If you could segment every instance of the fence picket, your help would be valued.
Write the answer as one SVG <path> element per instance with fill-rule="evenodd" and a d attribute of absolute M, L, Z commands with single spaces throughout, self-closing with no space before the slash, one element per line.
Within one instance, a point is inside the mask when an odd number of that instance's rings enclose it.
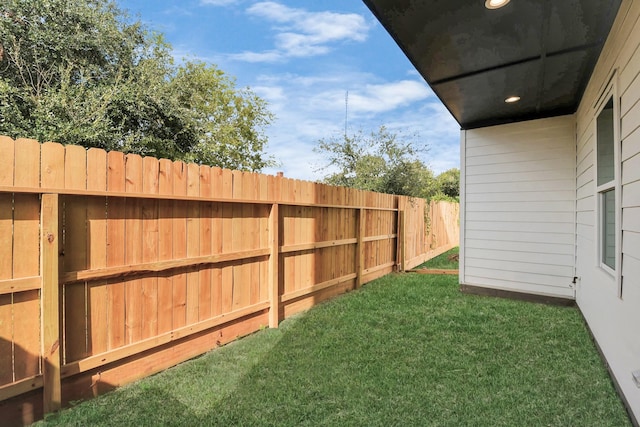
<path fill-rule="evenodd" d="M 186 222 L 187 230 L 187 242 L 186 255 L 188 258 L 197 257 L 200 252 L 200 202 L 196 201 L 189 201 L 187 205 L 187 218 Z M 187 290 L 186 323 L 191 324 L 196 323 L 199 318 L 199 273 L 196 271 L 189 271 L 186 276 L 187 284 Z M 199 196 L 200 172 L 198 165 L 192 163 L 187 165 L 187 195 L 192 196 Z"/>
<path fill-rule="evenodd" d="M 232 311 L 233 303 L 233 288 L 234 284 L 233 267 L 228 264 L 223 264 L 221 274 L 221 308 L 222 314 Z M 233 251 L 233 227 L 232 229 L 233 206 L 229 203 L 222 204 L 222 252 L 229 252 Z M 222 170 L 222 197 L 230 200 L 233 196 L 233 176 L 231 170 Z"/>
<path fill-rule="evenodd" d="M 107 280 L 93 282 L 87 287 L 88 297 L 88 353 L 93 354 L 99 354 L 107 351 L 108 347 Z M 88 268 L 95 269 L 107 267 L 107 231 L 106 210 L 107 202 L 105 197 L 96 196 L 88 199 L 87 216 L 88 245 L 89 251 Z M 87 151 L 87 190 L 106 191 L 107 157 L 105 150 L 93 148 Z"/>
<path fill-rule="evenodd" d="M 87 220 L 87 198 L 79 196 L 70 196 L 65 198 L 64 224 L 65 229 L 64 242 L 64 263 L 66 272 L 83 270 L 87 268 L 88 250 L 87 245 L 88 237 L 86 224 Z M 64 318 L 66 342 L 65 353 L 66 361 L 78 360 L 88 355 L 87 340 L 86 285 L 85 281 L 64 286 L 64 299 L 65 303 Z M 73 146 L 66 146 L 65 151 L 64 188 L 75 189 L 86 189 L 87 170 L 86 165 L 86 151 L 83 147 Z"/>
<path fill-rule="evenodd" d="M 212 214 L 211 233 L 212 244 L 211 250 L 212 254 L 220 254 L 223 250 L 222 241 L 223 243 L 223 221 L 222 216 L 223 212 L 222 203 L 214 202 L 212 206 L 211 216 Z M 212 267 L 212 289 L 211 293 L 212 305 L 212 316 L 216 316 L 222 314 L 222 275 L 223 267 L 217 265 Z M 211 170 L 211 186 L 212 196 L 217 197 L 223 197 L 223 188 L 222 169 L 214 167 Z"/>
<path fill-rule="evenodd" d="M 170 200 L 158 200 L 158 261 L 173 260 L 173 214 L 174 202 Z M 158 334 L 162 334 L 171 330 L 173 323 L 173 277 L 170 275 L 159 275 L 157 280 L 158 282 Z M 159 162 L 159 168 L 158 191 L 160 195 L 173 195 L 173 164 L 170 160 L 162 159 Z"/>
<path fill-rule="evenodd" d="M 62 145 L 57 143 L 48 142 L 41 145 L 41 185 L 44 188 L 59 189 L 65 188 L 65 149 Z"/>
<path fill-rule="evenodd" d="M 33 320 L 40 319 L 39 290 L 12 293 L 13 337 L 13 380 L 17 381 L 38 374 L 40 370 L 40 323 Z M 40 207 L 39 196 L 35 194 L 15 194 L 13 208 L 13 278 L 39 276 L 39 261 Z M 37 142 L 29 140 L 17 140 L 16 145 L 15 170 L 14 182 L 18 185 L 26 187 L 37 187 L 39 183 L 40 146 Z M 32 253 L 37 256 L 25 256 Z M 36 177 L 29 176 L 35 172 Z"/>
<path fill-rule="evenodd" d="M 178 201 L 174 201 L 173 212 L 173 259 L 187 258 L 187 203 Z M 185 326 L 187 318 L 186 315 L 187 293 L 187 278 L 184 269 L 175 273 L 173 280 L 173 329 Z M 173 195 L 187 195 L 187 169 L 186 164 L 180 161 L 173 162 Z"/>
<path fill-rule="evenodd" d="M 135 198 L 127 201 L 125 209 L 125 232 L 126 236 L 125 251 L 125 264 L 134 265 L 141 262 L 143 249 L 142 208 L 141 200 Z M 141 279 L 133 279 L 125 281 L 125 344 L 132 344 L 142 339 L 142 286 Z M 143 177 L 142 158 L 138 155 L 128 153 L 125 157 L 125 191 L 129 193 L 141 193 L 143 186 Z"/>
<path fill-rule="evenodd" d="M 199 301 L 198 320 L 201 321 L 211 317 L 212 307 L 212 302 L 211 298 L 212 292 L 212 266 L 206 266 L 199 271 L 199 291 L 198 289 Z M 199 239 L 200 237 L 199 256 L 212 255 L 212 233 L 211 229 L 212 219 L 212 202 L 204 202 L 200 204 L 200 220 Z M 202 165 L 199 169 L 199 193 L 200 197 L 205 198 L 212 197 L 211 170 L 210 166 Z"/>
<path fill-rule="evenodd" d="M 0 386 L 13 382 L 13 348 L 12 294 L 0 294 Z M 13 274 L 13 195 L 9 193 L 0 193 L 0 280 L 11 279 Z M 0 150 L 3 154 L 0 158 L 0 186 L 12 186 L 14 179 L 14 140 L 8 137 L 0 136 Z"/>
<path fill-rule="evenodd" d="M 110 197 L 107 202 L 107 266 L 111 267 L 124 265 L 125 259 L 125 218 L 126 198 Z M 110 279 L 108 283 L 107 291 L 108 311 L 107 317 L 108 327 L 108 349 L 115 349 L 125 344 L 125 287 L 123 279 Z M 107 187 L 109 191 L 120 192 L 125 192 L 125 162 L 123 153 L 115 152 L 108 152 L 107 157 Z"/>
<path fill-rule="evenodd" d="M 158 200 L 149 199 L 141 200 L 142 206 L 142 233 L 143 237 L 142 258 L 142 262 L 157 262 L 159 259 L 158 255 L 159 247 L 159 230 L 158 217 L 159 213 Z M 151 277 L 145 277 L 141 279 L 142 295 L 142 327 L 141 338 L 144 339 L 152 337 L 158 334 L 158 278 L 155 276 Z M 142 175 L 142 189 L 143 193 L 157 194 L 159 187 L 159 161 L 151 157 L 145 157 L 142 160 L 143 177 Z"/>

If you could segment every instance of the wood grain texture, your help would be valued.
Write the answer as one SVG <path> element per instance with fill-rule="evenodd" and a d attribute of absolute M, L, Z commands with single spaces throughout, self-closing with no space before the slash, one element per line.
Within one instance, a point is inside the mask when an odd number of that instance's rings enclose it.
<path fill-rule="evenodd" d="M 125 217 L 126 199 L 114 197 L 110 197 L 107 201 L 107 267 L 121 266 L 125 264 Z M 108 349 L 117 348 L 125 344 L 125 287 L 122 279 L 116 279 L 107 281 L 107 312 L 108 334 Z M 125 192 L 125 165 L 124 154 L 117 152 L 108 152 L 107 157 L 107 189 L 120 192 Z"/>
<path fill-rule="evenodd" d="M 108 350 L 108 290 L 107 281 L 103 280 L 87 285 L 87 309 L 88 313 L 87 350 L 88 354 L 99 354 Z M 107 201 L 105 197 L 98 196 L 87 199 L 87 242 L 88 252 L 87 269 L 105 268 L 107 264 Z M 87 151 L 87 170 L 92 172 L 87 174 L 87 189 L 102 191 L 106 191 L 107 165 L 107 153 L 103 150 L 94 148 Z"/>
<path fill-rule="evenodd" d="M 43 194 L 41 203 L 42 229 L 41 235 L 42 265 L 42 284 L 41 303 L 42 339 L 43 400 L 45 413 L 58 410 L 61 406 L 61 382 L 60 371 L 61 361 L 60 342 L 62 338 L 59 320 L 60 316 L 58 272 L 58 245 L 59 231 L 58 227 L 59 203 L 58 194 Z"/>
<path fill-rule="evenodd" d="M 142 263 L 156 262 L 159 260 L 159 201 L 151 199 L 142 199 L 141 203 L 142 215 Z M 142 327 L 141 340 L 157 335 L 158 331 L 158 277 L 145 277 L 141 279 L 142 295 Z M 142 192 L 156 194 L 159 190 L 159 161 L 151 157 L 144 157 L 143 161 Z"/>

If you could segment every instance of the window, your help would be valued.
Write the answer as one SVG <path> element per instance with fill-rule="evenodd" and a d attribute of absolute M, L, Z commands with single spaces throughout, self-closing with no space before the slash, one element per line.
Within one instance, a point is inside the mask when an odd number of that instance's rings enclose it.
<path fill-rule="evenodd" d="M 620 220 L 618 215 L 619 209 L 619 199 L 618 158 L 619 154 L 617 125 L 619 114 L 617 110 L 614 83 L 612 78 L 612 83 L 608 88 L 607 93 L 599 107 L 596 119 L 596 189 L 597 203 L 598 263 L 600 267 L 616 278 L 616 283 L 619 283 L 619 248 Z"/>

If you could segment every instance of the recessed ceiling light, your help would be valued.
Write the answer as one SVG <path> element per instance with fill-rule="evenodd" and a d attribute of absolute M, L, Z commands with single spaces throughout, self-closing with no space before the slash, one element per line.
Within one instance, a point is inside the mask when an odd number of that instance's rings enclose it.
<path fill-rule="evenodd" d="M 521 98 L 518 96 L 511 96 L 507 98 L 506 98 L 504 102 L 509 103 L 513 103 L 518 102 Z"/>
<path fill-rule="evenodd" d="M 509 3 L 510 0 L 486 0 L 485 3 L 485 7 L 489 9 L 497 9 L 502 7 Z"/>

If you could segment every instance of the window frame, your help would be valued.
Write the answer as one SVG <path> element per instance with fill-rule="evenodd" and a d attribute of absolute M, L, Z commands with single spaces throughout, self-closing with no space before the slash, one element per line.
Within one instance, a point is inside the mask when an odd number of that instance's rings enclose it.
<path fill-rule="evenodd" d="M 622 257 L 621 242 L 621 223 L 622 219 L 621 212 L 621 168 L 620 163 L 621 149 L 620 126 L 620 99 L 617 88 L 617 74 L 614 69 L 609 81 L 595 105 L 594 124 L 594 177 L 596 217 L 595 227 L 596 239 L 596 266 L 601 270 L 611 276 L 615 283 L 617 288 L 618 297 L 622 298 L 621 275 Z M 613 164 L 614 170 L 613 179 L 598 186 L 598 118 L 607 105 L 612 99 L 613 109 Z M 615 249 L 615 261 L 613 269 L 603 262 L 605 241 L 604 234 L 606 230 L 603 222 L 605 215 L 605 199 L 604 194 L 609 191 L 614 191 Z"/>

